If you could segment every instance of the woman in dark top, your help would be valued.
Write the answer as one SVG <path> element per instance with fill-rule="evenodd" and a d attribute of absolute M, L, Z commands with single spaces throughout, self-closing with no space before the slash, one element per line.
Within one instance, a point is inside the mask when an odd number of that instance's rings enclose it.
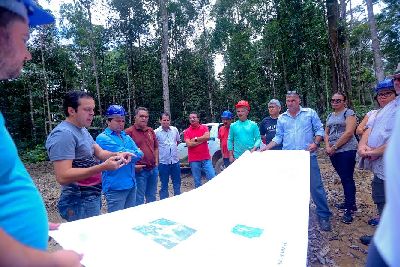
<path fill-rule="evenodd" d="M 332 164 L 339 176 L 340 177 L 344 192 L 344 202 L 334 206 L 345 211 L 341 221 L 348 224 L 353 222 L 352 213 L 357 210 L 355 195 L 356 190 L 353 176 L 356 160 L 357 145 L 358 145 L 355 135 L 354 135 L 357 123 L 354 111 L 346 107 L 346 96 L 342 93 L 338 92 L 333 95 L 331 101 L 331 105 L 334 111 L 330 114 L 329 114 L 326 122 L 325 135 L 324 139 L 326 146 L 326 152 L 330 158 Z"/>

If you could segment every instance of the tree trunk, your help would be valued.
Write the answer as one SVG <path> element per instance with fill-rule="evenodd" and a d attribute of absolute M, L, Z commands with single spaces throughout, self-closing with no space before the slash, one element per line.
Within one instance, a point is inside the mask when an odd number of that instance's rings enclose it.
<path fill-rule="evenodd" d="M 341 24 L 343 28 L 341 32 L 341 39 L 342 41 L 340 45 L 341 45 L 342 58 L 343 69 L 345 74 L 344 79 L 345 86 L 348 100 L 348 106 L 352 107 L 352 86 L 351 81 L 350 60 L 350 44 L 349 39 L 347 35 L 346 25 L 346 0 L 340 0 L 341 12 L 340 21 L 341 19 Z"/>
<path fill-rule="evenodd" d="M 88 13 L 89 29 L 89 43 L 91 54 L 93 69 L 95 80 L 96 89 L 98 105 L 100 115 L 103 115 L 102 110 L 101 99 L 99 81 L 97 66 L 96 51 L 93 39 L 94 38 L 93 27 L 91 20 L 92 16 L 90 8 L 91 8 L 91 4 L 90 1 L 86 0 L 81 3 L 86 7 Z"/>
<path fill-rule="evenodd" d="M 161 61 L 162 77 L 163 91 L 163 95 L 164 111 L 169 113 L 170 114 L 171 114 L 170 107 L 169 88 L 168 83 L 168 77 L 169 73 L 168 68 L 168 45 L 169 41 L 168 34 L 168 19 L 167 4 L 167 0 L 160 0 L 161 17 L 162 29 L 162 42 Z"/>
<path fill-rule="evenodd" d="M 49 102 L 48 83 L 48 79 L 47 75 L 45 62 L 44 55 L 44 50 L 43 45 L 44 47 L 43 40 L 44 35 L 41 35 L 40 40 L 40 48 L 41 54 L 42 68 L 44 83 L 44 89 L 45 95 L 44 93 L 45 101 L 45 113 L 47 116 L 47 123 L 49 123 L 44 125 L 48 125 L 48 129 L 46 126 L 46 134 L 47 132 L 47 128 L 49 133 L 50 132 L 52 131 L 52 124 L 50 108 Z"/>
<path fill-rule="evenodd" d="M 211 82 L 210 65 L 211 63 L 209 59 L 208 39 L 208 35 L 206 27 L 204 9 L 203 10 L 202 18 L 204 41 L 203 47 L 204 45 L 204 51 L 203 55 L 206 66 L 207 85 L 208 89 L 209 107 L 209 109 L 211 117 L 211 121 L 215 123 L 216 120 L 213 107 L 213 87 Z"/>
<path fill-rule="evenodd" d="M 374 60 L 375 74 L 378 81 L 382 81 L 384 78 L 383 63 L 381 55 L 380 47 L 380 43 L 378 37 L 377 31 L 376 22 L 373 11 L 373 7 L 372 0 L 366 0 L 367 7 L 368 13 L 368 20 L 371 33 L 372 44 L 372 48 L 374 56 Z"/>
<path fill-rule="evenodd" d="M 329 43 L 331 54 L 330 58 L 331 62 L 330 66 L 331 68 L 331 83 L 333 92 L 342 92 L 349 96 L 350 84 L 350 80 L 348 66 L 348 62 L 345 55 L 344 48 L 346 40 L 345 25 L 343 20 L 339 25 L 340 16 L 339 18 L 339 6 L 337 0 L 326 0 L 327 13 L 328 27 Z"/>

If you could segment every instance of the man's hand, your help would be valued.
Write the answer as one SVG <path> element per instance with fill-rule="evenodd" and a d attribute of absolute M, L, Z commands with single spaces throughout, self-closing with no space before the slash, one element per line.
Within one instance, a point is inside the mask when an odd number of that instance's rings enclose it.
<path fill-rule="evenodd" d="M 235 158 L 231 155 L 230 154 L 229 160 L 231 163 L 235 161 Z"/>
<path fill-rule="evenodd" d="M 312 143 L 308 145 L 307 151 L 311 152 L 311 153 L 316 151 L 318 148 L 318 146 L 314 143 Z"/>
<path fill-rule="evenodd" d="M 364 158 L 369 157 L 368 153 L 366 153 L 372 150 L 369 146 L 365 145 L 360 145 L 362 146 L 359 146 L 358 150 L 358 154 L 362 157 Z"/>
<path fill-rule="evenodd" d="M 258 149 L 255 147 L 251 149 L 250 152 L 252 153 L 256 151 Z"/>
<path fill-rule="evenodd" d="M 121 166 L 125 165 L 124 163 L 124 159 L 119 156 L 113 156 L 111 157 L 110 157 L 105 161 L 101 164 L 104 166 L 105 170 L 116 170 L 120 168 Z"/>
<path fill-rule="evenodd" d="M 82 260 L 83 256 L 83 255 L 70 250 L 59 250 L 55 252 L 50 254 L 50 256 L 52 263 L 55 263 L 51 266 L 64 267 L 80 267 L 82 266 L 80 262 Z"/>
<path fill-rule="evenodd" d="M 333 154 L 337 151 L 331 146 L 327 145 L 325 149 L 326 152 L 328 156 L 333 156 Z"/>
<path fill-rule="evenodd" d="M 146 165 L 140 164 L 139 165 L 135 165 L 135 172 L 141 172 L 142 170 Z"/>
<path fill-rule="evenodd" d="M 136 157 L 135 155 L 129 152 L 120 152 L 116 154 L 118 155 L 117 156 L 121 158 L 123 162 L 123 164 L 127 164 L 131 161 L 132 157 L 132 156 Z"/>
<path fill-rule="evenodd" d="M 49 230 L 57 230 L 59 228 L 60 224 L 61 223 L 58 223 L 48 222 L 49 228 Z"/>

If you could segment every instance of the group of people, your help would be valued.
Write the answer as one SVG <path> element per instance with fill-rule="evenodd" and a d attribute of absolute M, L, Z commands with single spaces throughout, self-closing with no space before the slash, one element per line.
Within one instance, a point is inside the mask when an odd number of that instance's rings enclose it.
<path fill-rule="evenodd" d="M 229 166 L 246 151 L 264 151 L 272 149 L 293 150 L 306 150 L 310 152 L 310 187 L 321 229 L 325 231 L 331 230 L 329 209 L 316 155 L 320 142 L 325 141 L 325 149 L 342 181 L 344 192 L 344 203 L 338 203 L 337 207 L 345 210 L 342 221 L 351 224 L 353 212 L 357 210 L 353 175 L 357 151 L 361 158 L 360 167 L 373 171 L 372 196 L 381 218 L 377 232 L 370 246 L 367 266 L 397 266 L 400 262 L 396 250 L 400 235 L 398 224 L 400 213 L 400 199 L 398 174 L 397 153 L 400 147 L 398 140 L 391 138 L 386 160 L 382 158 L 392 133 L 397 137 L 400 127 L 399 117 L 394 118 L 399 105 L 400 81 L 400 69 L 391 78 L 380 82 L 375 89 L 376 97 L 379 107 L 367 114 L 358 127 L 354 112 L 346 107 L 346 96 L 340 93 L 333 94 L 331 101 L 334 112 L 328 116 L 325 130 L 317 113 L 312 109 L 302 107 L 299 92 L 289 91 L 286 95 L 287 112 L 280 114 L 281 104 L 275 98 L 268 103 L 269 116 L 263 120 L 260 126 L 247 118 L 251 108 L 247 101 L 241 100 L 235 106 L 238 120 L 232 123 L 233 115 L 229 110 L 222 113 L 223 124 L 218 133 L 225 165 Z M 57 181 L 63 186 L 58 206 L 61 216 L 68 221 L 94 216 L 100 213 L 102 192 L 105 196 L 109 212 L 155 201 L 158 177 L 161 181 L 160 199 L 168 197 L 168 183 L 171 176 L 175 196 L 180 194 L 180 173 L 177 144 L 180 140 L 178 130 L 170 124 L 170 115 L 164 112 L 160 117 L 160 127 L 153 131 L 148 125 L 149 111 L 142 107 L 135 109 L 135 123 L 125 130 L 125 110 L 120 105 L 111 105 L 106 112 L 107 128 L 94 140 L 86 129 L 93 120 L 95 105 L 93 97 L 89 93 L 74 91 L 66 94 L 63 104 L 66 119 L 51 132 L 46 142 L 46 147 L 50 159 L 53 163 Z M 2 149 L 0 179 L 0 266 L 80 266 L 82 255 L 66 250 L 47 252 L 49 223 L 43 201 L 29 174 L 20 160 L 16 147 L 5 126 L 4 119 L 0 113 L 0 136 Z M 0 80 L 18 78 L 24 63 L 32 58 L 25 44 L 29 38 L 29 27 L 53 23 L 55 18 L 31 0 L 1 0 L 0 5 Z M 187 146 L 195 187 L 201 186 L 201 171 L 205 172 L 208 180 L 215 176 L 207 144 L 210 134 L 207 127 L 201 124 L 199 116 L 195 111 L 189 115 L 189 128 L 184 131 L 184 140 Z M 361 141 L 357 144 L 354 132 L 361 134 Z M 378 220 L 371 220 L 371 224 L 376 224 Z M 386 178 L 389 186 L 384 187 Z"/>

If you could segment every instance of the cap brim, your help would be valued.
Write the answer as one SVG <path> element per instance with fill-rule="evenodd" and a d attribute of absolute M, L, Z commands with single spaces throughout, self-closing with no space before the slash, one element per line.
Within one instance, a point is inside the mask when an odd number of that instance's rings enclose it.
<path fill-rule="evenodd" d="M 37 6 L 34 6 L 31 14 L 29 14 L 29 25 L 32 27 L 38 26 L 39 25 L 50 24 L 55 22 L 55 19 L 53 15 L 52 15 L 48 12 Z"/>

